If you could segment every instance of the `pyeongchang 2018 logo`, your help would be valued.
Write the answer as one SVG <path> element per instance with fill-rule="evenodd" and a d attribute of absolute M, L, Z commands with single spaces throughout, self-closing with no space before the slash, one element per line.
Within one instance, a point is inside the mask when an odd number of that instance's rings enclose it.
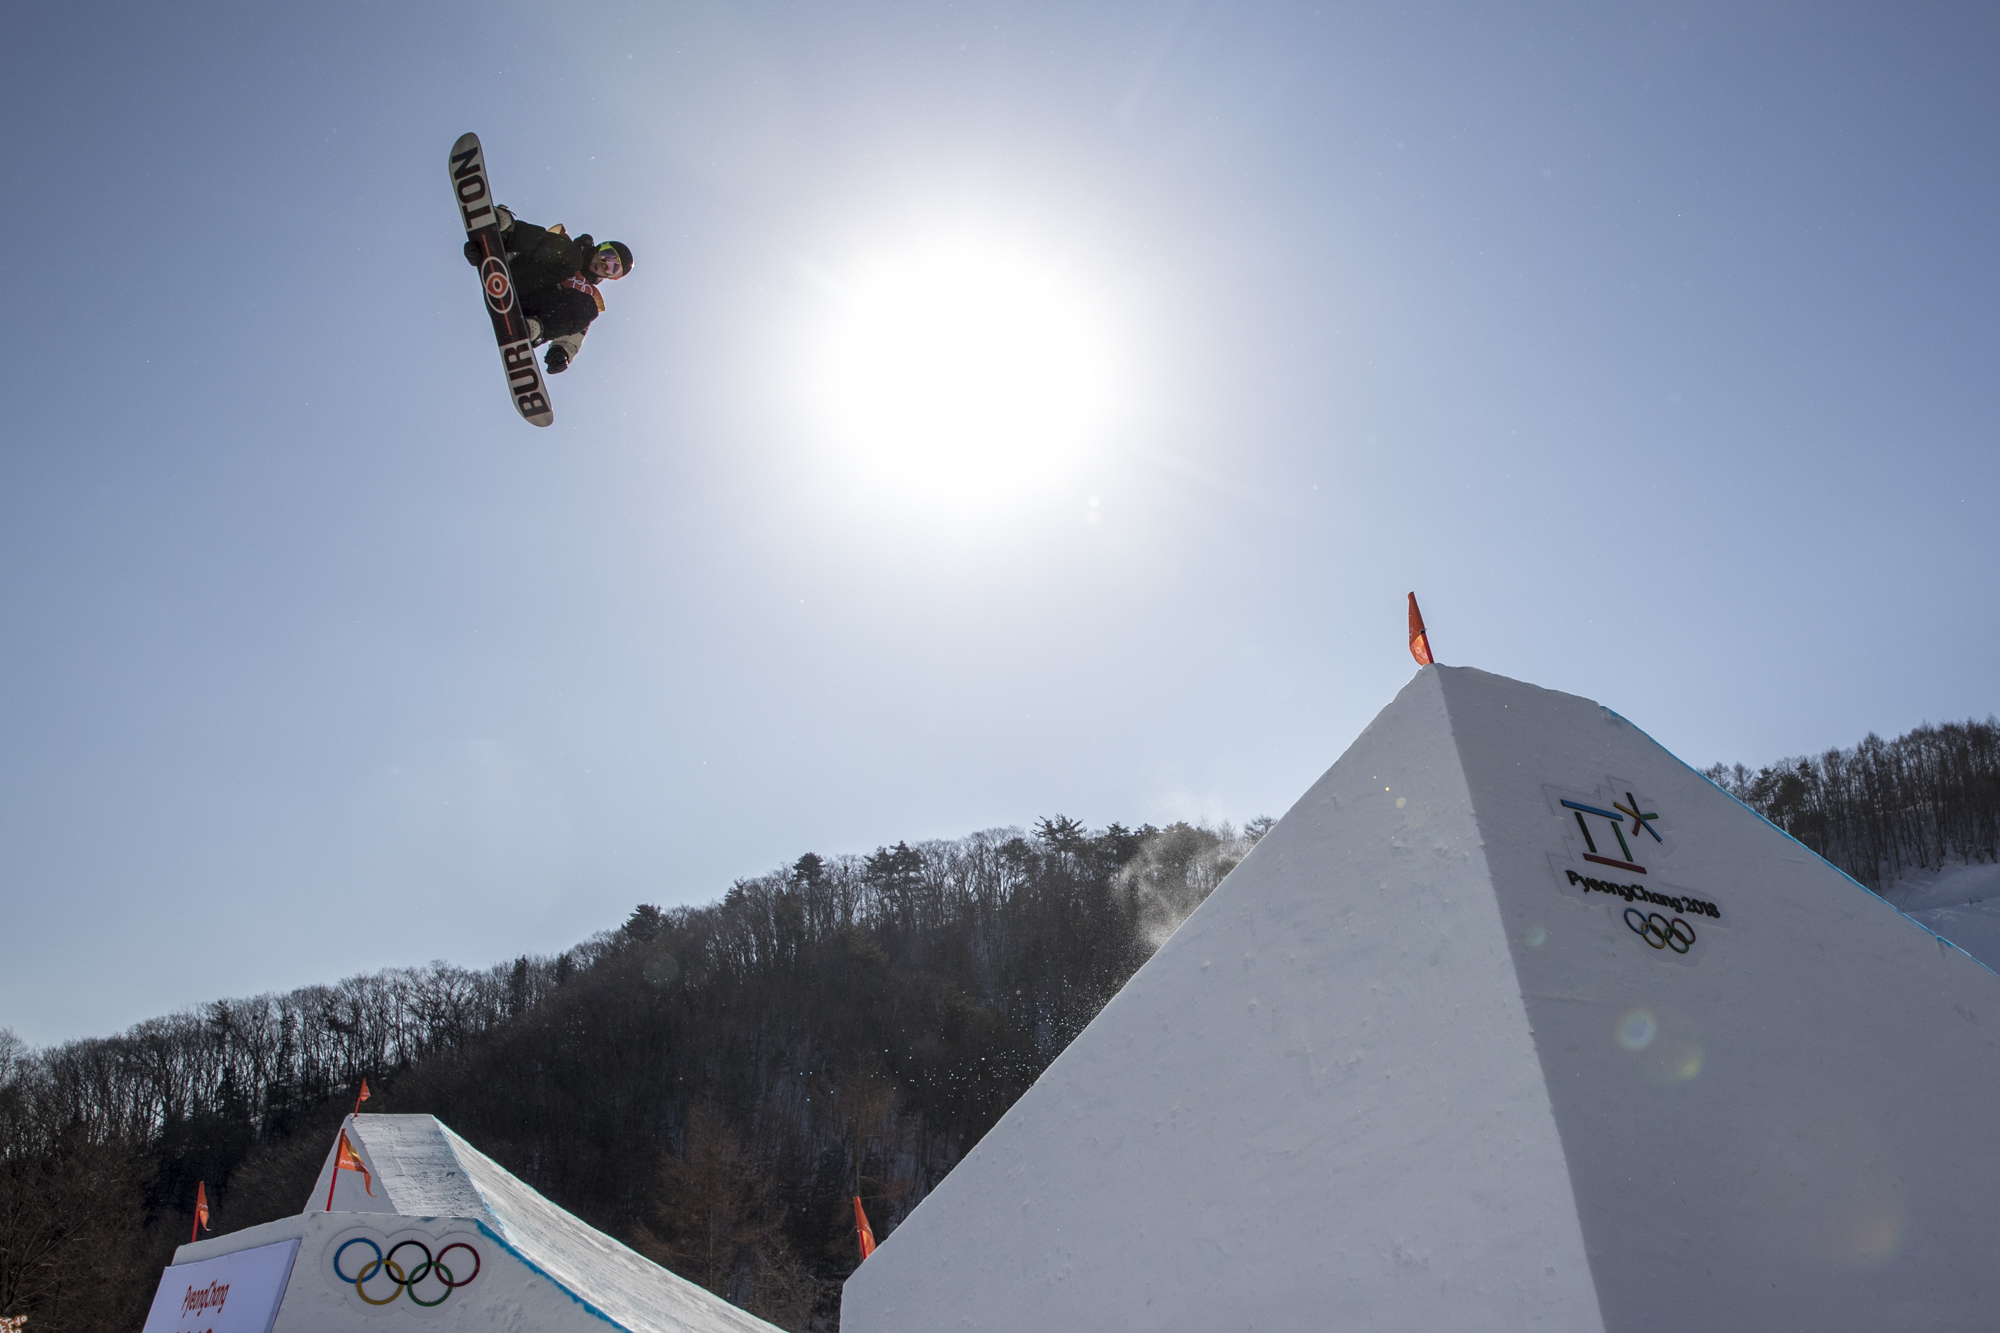
<path fill-rule="evenodd" d="M 1657 956 L 1692 965 L 1704 954 L 1710 929 L 1724 919 L 1721 907 L 1703 895 L 1665 881 L 1662 874 L 1676 847 L 1672 826 L 1657 804 L 1631 784 L 1613 776 L 1592 791 L 1544 788 L 1551 812 L 1561 823 L 1566 851 L 1548 858 L 1562 893 L 1577 900 L 1605 904 L 1625 934 Z"/>

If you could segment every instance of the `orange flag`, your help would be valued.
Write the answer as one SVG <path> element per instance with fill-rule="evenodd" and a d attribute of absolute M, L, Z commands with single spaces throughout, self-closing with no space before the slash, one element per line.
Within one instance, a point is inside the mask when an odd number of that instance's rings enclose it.
<path fill-rule="evenodd" d="M 198 1183 L 194 1225 L 191 1229 L 191 1243 L 197 1238 L 200 1230 L 211 1229 L 209 1208 L 205 1195 L 205 1181 Z"/>
<path fill-rule="evenodd" d="M 853 1200 L 859 1241 L 863 1262 L 873 1254 L 876 1245 L 873 1234 L 859 1197 L 855 1196 Z"/>
<path fill-rule="evenodd" d="M 1409 645 L 1412 656 L 1420 666 L 1434 664 L 1434 659 L 1424 623 L 1415 595 L 1413 591 L 1408 595 Z"/>
<path fill-rule="evenodd" d="M 363 1175 L 365 1191 L 372 1197 L 372 1177 L 362 1160 L 352 1147 L 342 1129 L 340 1136 L 336 1165 L 337 1170 L 345 1170 L 357 1172 Z"/>
<path fill-rule="evenodd" d="M 363 1177 L 365 1190 L 372 1198 L 372 1177 L 362 1160 L 351 1146 L 343 1128 L 339 1137 L 334 1171 L 330 1180 L 326 1211 L 331 1211 L 335 1183 L 341 1170 L 359 1172 Z"/>
<path fill-rule="evenodd" d="M 361 1104 L 370 1098 L 366 1077 L 362 1077 L 353 1113 L 359 1115 Z"/>

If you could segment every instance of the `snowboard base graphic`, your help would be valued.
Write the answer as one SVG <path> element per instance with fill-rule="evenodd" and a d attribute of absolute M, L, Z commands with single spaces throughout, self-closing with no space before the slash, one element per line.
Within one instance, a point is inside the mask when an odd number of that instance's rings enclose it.
<path fill-rule="evenodd" d="M 451 149 L 449 167 L 453 191 L 469 241 L 478 247 L 480 280 L 511 395 L 522 418 L 543 428 L 553 423 L 553 412 L 509 270 L 480 142 L 474 133 L 461 135 Z"/>

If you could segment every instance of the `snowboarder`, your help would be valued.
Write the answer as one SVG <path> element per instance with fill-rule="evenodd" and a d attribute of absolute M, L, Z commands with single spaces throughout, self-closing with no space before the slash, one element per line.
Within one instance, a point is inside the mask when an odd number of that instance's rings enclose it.
<path fill-rule="evenodd" d="M 560 374 L 577 354 L 590 323 L 606 308 L 598 283 L 622 278 L 632 270 L 633 256 L 628 246 L 618 241 L 596 242 L 588 233 L 571 239 L 561 224 L 546 228 L 518 220 L 503 206 L 495 209 L 517 297 L 534 345 L 549 344 L 545 362 L 548 374 Z M 482 261 L 477 242 L 468 241 L 464 252 L 475 267 Z"/>

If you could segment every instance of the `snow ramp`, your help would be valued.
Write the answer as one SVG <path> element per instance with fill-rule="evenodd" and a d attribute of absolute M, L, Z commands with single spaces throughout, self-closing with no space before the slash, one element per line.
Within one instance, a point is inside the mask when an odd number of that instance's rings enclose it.
<path fill-rule="evenodd" d="M 179 1248 L 164 1276 L 145 1333 L 391 1333 L 385 1324 L 433 1333 L 605 1333 L 607 1326 L 635 1333 L 774 1333 L 772 1326 L 661 1267 L 555 1205 L 429 1115 L 348 1116 L 341 1129 L 361 1169 L 337 1170 L 339 1135 L 300 1215 Z M 225 1302 L 232 1294 L 244 1297 L 233 1312 Z M 224 1305 L 202 1296 L 220 1291 Z"/>
<path fill-rule="evenodd" d="M 1469 668 L 1425 667 L 845 1286 L 844 1333 L 950 1330 L 1576 1330 L 1580 1331 L 1960 1329 L 2000 1324 L 2000 1154 L 1988 1120 L 2000 1100 L 2000 976 L 1912 921 L 1737 802 L 1609 708 Z"/>

